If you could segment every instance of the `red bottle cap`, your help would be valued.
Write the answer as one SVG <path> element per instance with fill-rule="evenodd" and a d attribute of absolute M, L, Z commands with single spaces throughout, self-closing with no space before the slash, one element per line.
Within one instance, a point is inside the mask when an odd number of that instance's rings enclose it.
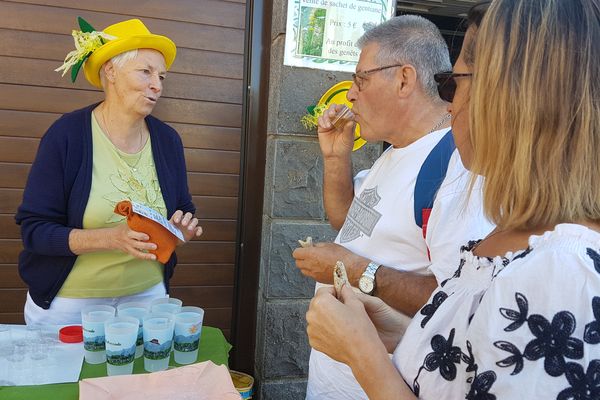
<path fill-rule="evenodd" d="M 83 335 L 82 326 L 78 325 L 74 325 L 72 326 L 68 326 L 64 327 L 59 330 L 59 340 L 64 343 L 78 343 L 83 341 Z"/>

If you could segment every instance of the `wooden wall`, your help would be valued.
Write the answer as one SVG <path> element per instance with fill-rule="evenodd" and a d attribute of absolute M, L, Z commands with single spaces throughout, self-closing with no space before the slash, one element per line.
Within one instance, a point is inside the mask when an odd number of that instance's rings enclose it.
<path fill-rule="evenodd" d="M 151 31 L 170 37 L 178 45 L 178 55 L 166 80 L 164 93 L 153 114 L 173 126 L 182 136 L 187 160 L 189 184 L 205 234 L 200 238 L 178 250 L 180 263 L 174 276 L 172 295 L 183 299 L 184 303 L 205 307 L 205 323 L 222 329 L 229 335 L 234 279 L 234 268 L 243 86 L 242 88 L 245 11 L 245 0 L 103 0 L 18 0 L 0 2 L 0 322 L 21 323 L 26 289 L 17 272 L 17 257 L 22 247 L 19 232 L 13 218 L 20 201 L 30 165 L 35 156 L 39 140 L 49 125 L 62 114 L 100 100 L 101 92 L 92 89 L 81 73 L 76 84 L 54 71 L 73 47 L 70 31 L 77 28 L 76 17 L 80 15 L 98 29 L 129 18 L 140 17 Z"/>

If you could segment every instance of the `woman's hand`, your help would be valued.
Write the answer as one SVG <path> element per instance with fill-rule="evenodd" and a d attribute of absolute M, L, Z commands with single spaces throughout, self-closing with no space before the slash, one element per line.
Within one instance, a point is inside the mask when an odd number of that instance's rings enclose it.
<path fill-rule="evenodd" d="M 389 353 L 393 352 L 397 346 L 405 330 L 407 317 L 394 309 L 378 297 L 370 296 L 363 293 L 356 293 L 357 297 L 363 304 L 366 312 L 376 328 L 380 338 Z"/>
<path fill-rule="evenodd" d="M 203 231 L 201 226 L 198 225 L 199 222 L 197 218 L 194 218 L 192 214 L 188 212 L 184 214 L 182 210 L 178 210 L 171 216 L 170 222 L 176 226 L 182 233 L 185 239 L 185 242 L 179 242 L 180 245 L 189 241 L 195 237 L 201 236 Z"/>
<path fill-rule="evenodd" d="M 370 319 L 363 304 L 355 295 L 349 285 L 343 285 L 340 301 L 336 298 L 333 287 L 325 287 L 318 290 L 310 304 L 306 317 L 308 323 L 307 332 L 311 347 L 326 354 L 332 358 L 353 367 L 366 363 L 372 354 L 378 352 L 387 358 L 387 352 L 379 339 L 377 331 Z"/>
<path fill-rule="evenodd" d="M 131 230 L 127 223 L 123 222 L 112 228 L 106 228 L 109 232 L 109 248 L 115 250 L 120 250 L 137 258 L 145 260 L 156 260 L 156 255 L 148 253 L 148 251 L 157 249 L 157 245 L 154 243 L 148 242 L 149 236 L 145 233 Z"/>
<path fill-rule="evenodd" d="M 307 331 L 311 347 L 326 354 L 332 358 L 349 365 L 355 377 L 370 399 L 375 400 L 392 399 L 417 400 L 393 365 L 384 345 L 379 339 L 375 325 L 388 332 L 395 331 L 397 314 L 388 312 L 392 309 L 381 301 L 364 299 L 354 293 L 349 285 L 343 285 L 341 293 L 341 302 L 335 298 L 334 289 L 330 287 L 320 288 L 311 302 L 307 315 Z M 372 323 L 370 316 L 374 319 Z"/>
<path fill-rule="evenodd" d="M 147 252 L 157 248 L 155 243 L 148 242 L 149 236 L 145 233 L 131 230 L 126 222 L 122 222 L 115 226 L 108 228 L 86 229 L 72 229 L 69 235 L 69 247 L 72 252 L 77 255 L 110 250 L 119 250 L 129 254 L 137 258 L 145 260 L 155 260 L 156 256 Z"/>

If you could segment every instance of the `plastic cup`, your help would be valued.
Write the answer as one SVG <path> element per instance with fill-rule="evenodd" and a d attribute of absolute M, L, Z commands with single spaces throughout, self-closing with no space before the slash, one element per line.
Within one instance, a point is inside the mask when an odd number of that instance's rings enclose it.
<path fill-rule="evenodd" d="M 152 313 L 168 313 L 175 314 L 180 312 L 182 305 L 182 300 L 175 298 L 170 298 L 167 297 L 163 298 L 159 298 L 152 300 L 150 309 Z"/>
<path fill-rule="evenodd" d="M 0 325 L 0 357 L 6 357 L 12 355 L 13 351 L 13 346 L 10 327 L 7 325 Z"/>
<path fill-rule="evenodd" d="M 136 317 L 120 316 L 109 318 L 105 323 L 105 336 L 106 350 L 107 372 L 108 376 L 117 375 L 124 375 L 132 373 L 136 349 L 136 342 L 139 325 L 139 321 Z"/>
<path fill-rule="evenodd" d="M 174 326 L 173 314 L 168 313 L 152 313 L 144 318 L 143 323 L 144 353 L 144 367 L 146 371 L 151 372 L 166 370 L 168 367 L 173 338 Z"/>
<path fill-rule="evenodd" d="M 180 312 L 182 304 L 182 300 L 176 298 L 166 297 L 157 298 L 151 301 L 151 313 L 165 313 L 176 314 Z M 173 345 L 170 350 L 173 351 Z"/>
<path fill-rule="evenodd" d="M 11 336 L 13 344 L 19 344 L 25 346 L 23 347 L 28 347 L 29 341 L 29 332 L 26 328 L 25 330 L 20 329 L 16 329 L 12 331 L 11 332 Z"/>
<path fill-rule="evenodd" d="M 44 344 L 42 338 L 42 334 L 40 325 L 27 325 L 26 330 L 26 335 L 29 351 L 29 355 L 30 359 L 37 361 L 44 359 L 48 357 L 48 348 Z"/>
<path fill-rule="evenodd" d="M 50 355 L 55 352 L 56 346 L 60 343 L 59 341 L 56 333 L 54 332 L 46 331 L 42 331 L 42 333 L 40 341 L 45 348 L 49 356 Z"/>
<path fill-rule="evenodd" d="M 124 303 L 117 306 L 117 316 L 125 316 L 137 318 L 139 322 L 139 326 L 138 331 L 136 342 L 136 349 L 135 358 L 137 359 L 143 355 L 143 318 L 149 314 L 149 308 L 147 304 L 138 302 L 127 302 L 129 303 Z"/>
<path fill-rule="evenodd" d="M 72 325 L 68 326 L 65 326 L 60 329 L 58 333 L 58 339 L 60 343 L 79 343 L 83 342 L 83 329 L 81 325 Z"/>
<path fill-rule="evenodd" d="M 182 307 L 180 313 L 174 315 L 174 359 L 177 364 L 189 364 L 193 363 L 197 360 L 199 343 L 200 339 L 204 312 L 202 308 L 190 306 Z"/>
<path fill-rule="evenodd" d="M 13 342 L 13 353 L 6 358 L 15 365 L 24 361 L 28 351 L 28 345 L 24 342 L 20 341 L 17 341 Z"/>
<path fill-rule="evenodd" d="M 333 124 L 336 129 L 339 129 L 343 127 L 346 123 L 354 118 L 354 114 L 353 113 L 349 107 L 345 105 L 342 105 L 342 107 L 335 116 L 332 121 L 332 126 Z"/>
<path fill-rule="evenodd" d="M 30 344 L 29 358 L 32 360 L 37 361 L 48 358 L 49 349 L 42 340 L 41 338 L 40 338 Z"/>
<path fill-rule="evenodd" d="M 106 361 L 105 342 L 105 333 L 104 322 L 115 316 L 115 308 L 108 305 L 93 305 L 82 308 L 82 322 L 84 342 L 85 358 L 86 362 L 93 364 L 99 364 Z"/>
<path fill-rule="evenodd" d="M 41 337 L 41 327 L 38 325 L 27 325 L 26 328 L 26 336 L 28 341 L 38 341 Z"/>

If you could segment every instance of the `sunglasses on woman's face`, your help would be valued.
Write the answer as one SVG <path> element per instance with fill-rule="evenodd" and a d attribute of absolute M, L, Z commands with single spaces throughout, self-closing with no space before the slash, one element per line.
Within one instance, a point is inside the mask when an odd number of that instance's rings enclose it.
<path fill-rule="evenodd" d="M 438 73 L 434 75 L 434 79 L 437 84 L 438 92 L 441 99 L 447 102 L 452 102 L 454 98 L 457 86 L 455 78 L 462 77 L 468 77 L 474 75 L 471 73 L 460 73 L 444 72 L 442 73 Z"/>

